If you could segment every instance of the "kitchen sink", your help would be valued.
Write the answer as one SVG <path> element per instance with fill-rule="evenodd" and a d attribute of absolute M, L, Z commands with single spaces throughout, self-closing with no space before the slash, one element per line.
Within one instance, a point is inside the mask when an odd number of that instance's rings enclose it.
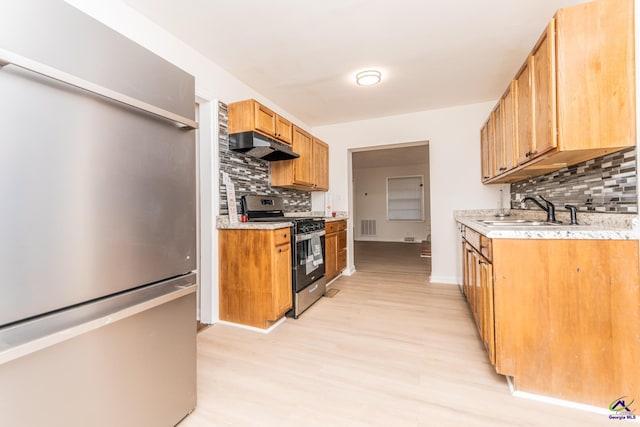
<path fill-rule="evenodd" d="M 503 219 L 501 220 L 479 220 L 479 222 L 487 226 L 491 227 L 495 226 L 502 227 L 528 227 L 535 226 L 533 227 L 550 226 L 559 226 L 563 224 L 544 221 L 531 220 L 519 219 L 511 219 L 507 220 Z"/>

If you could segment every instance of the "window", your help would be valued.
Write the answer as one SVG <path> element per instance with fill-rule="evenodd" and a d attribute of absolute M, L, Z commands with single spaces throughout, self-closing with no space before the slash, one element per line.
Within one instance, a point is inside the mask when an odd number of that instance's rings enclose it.
<path fill-rule="evenodd" d="M 419 176 L 393 177 L 387 177 L 387 219 L 391 221 L 424 221 L 424 196 L 423 175 Z"/>

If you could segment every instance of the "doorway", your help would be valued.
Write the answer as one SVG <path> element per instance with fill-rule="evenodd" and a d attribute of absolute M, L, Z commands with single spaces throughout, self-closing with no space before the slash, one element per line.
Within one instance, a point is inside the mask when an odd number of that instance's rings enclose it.
<path fill-rule="evenodd" d="M 381 147 L 353 150 L 351 154 L 353 235 L 354 239 L 354 263 L 356 271 L 381 271 L 399 273 L 423 273 L 428 276 L 431 271 L 430 244 L 431 235 L 430 224 L 430 193 L 429 148 L 428 141 Z"/>

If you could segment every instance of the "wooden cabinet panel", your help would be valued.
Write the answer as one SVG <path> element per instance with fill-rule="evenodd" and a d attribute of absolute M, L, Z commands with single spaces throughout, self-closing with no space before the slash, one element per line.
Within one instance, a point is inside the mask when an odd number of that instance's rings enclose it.
<path fill-rule="evenodd" d="M 494 239 L 494 299 L 496 343 L 496 369 L 503 374 L 513 376 L 516 389 L 602 407 L 606 407 L 615 397 L 640 390 L 640 371 L 636 369 L 613 369 L 612 366 L 632 366 L 640 357 L 640 334 L 639 329 L 619 326 L 640 324 L 640 285 L 638 241 L 583 240 L 538 240 Z"/>
<path fill-rule="evenodd" d="M 337 245 L 337 233 L 330 234 L 325 234 L 325 277 L 327 282 L 338 276 L 337 263 L 338 250 Z"/>
<path fill-rule="evenodd" d="M 491 145 L 493 148 L 490 154 L 492 168 L 491 171 L 492 178 L 504 172 L 503 166 L 504 160 L 504 133 L 501 103 L 500 101 L 490 116 L 493 121 L 493 141 Z"/>
<path fill-rule="evenodd" d="M 272 111 L 266 107 L 254 101 L 255 127 L 256 130 L 261 131 L 267 134 L 272 136 L 276 136 L 275 124 L 275 120 L 276 114 Z"/>
<path fill-rule="evenodd" d="M 275 134 L 278 139 L 283 142 L 290 145 L 292 144 L 293 130 L 293 126 L 291 122 L 284 118 L 276 114 L 275 121 Z"/>
<path fill-rule="evenodd" d="M 601 147 L 604 140 L 612 147 L 625 147 L 635 145 L 636 137 L 635 113 L 634 20 L 634 2 L 630 0 L 594 1 L 559 10 L 557 14 L 557 42 L 559 55 L 557 61 L 558 115 L 560 121 L 558 143 L 562 150 L 576 150 Z"/>
<path fill-rule="evenodd" d="M 301 185 L 313 186 L 313 153 L 312 136 L 300 128 L 294 127 L 293 134 L 293 140 L 292 147 L 294 151 L 300 155 L 299 159 L 291 160 L 293 167 L 293 184 L 303 184 Z"/>
<path fill-rule="evenodd" d="M 481 130 L 481 179 L 484 183 L 494 176 L 492 176 L 492 165 L 490 160 L 491 158 L 492 148 L 490 147 L 489 134 L 489 127 L 493 124 L 489 119 L 484 125 Z"/>
<path fill-rule="evenodd" d="M 533 107 L 531 71 L 531 57 L 529 57 L 522 68 L 519 71 L 515 78 L 515 86 L 516 94 L 515 105 L 517 117 L 515 153 L 516 161 L 516 165 L 521 165 L 527 162 L 533 150 Z"/>
<path fill-rule="evenodd" d="M 325 226 L 325 242 L 326 252 L 325 256 L 326 268 L 325 275 L 327 282 L 338 276 L 347 266 L 346 251 L 347 244 L 346 225 L 346 221 L 342 220 L 327 222 Z"/>
<path fill-rule="evenodd" d="M 498 166 L 498 173 L 504 173 L 513 169 L 515 165 L 514 150 L 517 143 L 516 134 L 515 83 L 513 80 L 507 91 L 503 96 L 500 104 L 502 112 L 503 136 L 502 143 L 498 150 L 498 154 L 502 163 Z"/>
<path fill-rule="evenodd" d="M 290 234 L 288 228 L 277 230 L 219 230 L 219 305 L 220 319 L 260 328 L 267 328 L 284 315 L 292 306 Z"/>
<path fill-rule="evenodd" d="M 533 115 L 532 121 L 534 125 L 533 133 L 534 139 L 534 146 L 529 159 L 531 160 L 557 146 L 556 132 L 556 113 L 555 58 L 555 20 L 552 19 L 544 33 L 531 54 L 532 59 Z"/>
<path fill-rule="evenodd" d="M 329 157 L 329 148 L 327 144 L 314 137 L 313 140 L 313 158 L 312 162 L 313 172 L 313 183 L 316 190 L 322 190 L 327 191 L 329 188 L 329 173 L 328 169 Z"/>

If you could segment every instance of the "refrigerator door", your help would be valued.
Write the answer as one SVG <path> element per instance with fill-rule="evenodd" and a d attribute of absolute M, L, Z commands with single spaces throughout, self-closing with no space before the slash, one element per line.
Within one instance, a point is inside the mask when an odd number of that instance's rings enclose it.
<path fill-rule="evenodd" d="M 109 426 L 153 427 L 175 425 L 196 407 L 196 366 L 195 275 L 191 275 L 146 287 L 0 330 L 0 408 L 3 426 L 58 426 L 62 427 Z"/>
<path fill-rule="evenodd" d="M 7 64 L 0 71 L 0 128 L 3 132 L 0 147 L 0 198 L 4 207 L 0 212 L 0 270 L 4 274 L 0 285 L 0 326 L 23 319 L 185 273 L 195 269 L 196 209 L 194 134 L 170 122 Z"/>

